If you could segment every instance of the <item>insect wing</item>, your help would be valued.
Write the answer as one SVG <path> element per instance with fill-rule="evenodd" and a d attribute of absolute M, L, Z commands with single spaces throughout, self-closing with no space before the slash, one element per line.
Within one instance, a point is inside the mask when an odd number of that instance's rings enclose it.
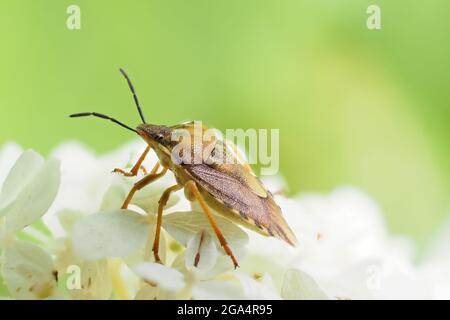
<path fill-rule="evenodd" d="M 257 177 L 252 172 L 248 172 L 248 168 L 240 164 L 224 164 L 216 165 L 199 164 L 197 165 L 185 165 L 185 168 L 196 182 L 216 199 L 220 201 L 227 207 L 231 209 L 244 220 L 254 225 L 269 235 L 274 236 L 283 240 L 290 244 L 295 246 L 297 242 L 296 238 L 292 231 L 287 224 L 282 215 L 281 210 L 274 200 L 271 194 L 265 188 Z"/>

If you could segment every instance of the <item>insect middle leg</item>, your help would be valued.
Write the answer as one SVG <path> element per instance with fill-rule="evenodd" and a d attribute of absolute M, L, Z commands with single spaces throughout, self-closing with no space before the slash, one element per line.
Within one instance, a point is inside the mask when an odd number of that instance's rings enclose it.
<path fill-rule="evenodd" d="M 152 147 L 148 146 L 146 148 L 136 163 L 133 167 L 129 172 L 126 172 L 125 170 L 118 168 L 116 168 L 112 171 L 115 173 L 120 173 L 128 177 L 135 176 L 139 173 L 138 172 L 140 168 L 146 176 L 147 175 L 147 171 L 146 170 L 142 165 L 142 164 L 151 148 Z"/>
<path fill-rule="evenodd" d="M 165 168 L 159 173 L 151 173 L 146 176 L 134 184 L 133 188 L 131 189 L 126 198 L 121 208 L 126 210 L 133 197 L 136 191 L 137 191 L 141 189 L 147 185 L 155 181 L 163 176 L 164 176 L 167 171 L 167 168 Z"/>
<path fill-rule="evenodd" d="M 152 250 L 155 258 L 155 262 L 161 263 L 161 260 L 159 256 L 159 248 L 160 234 L 162 222 L 162 218 L 163 210 L 169 199 L 171 193 L 179 190 L 183 188 L 183 185 L 177 184 L 166 189 L 159 200 L 158 204 L 158 209 L 156 226 L 155 233 Z M 146 253 L 145 259 L 149 258 L 150 251 L 148 249 Z M 150 238 L 148 242 L 150 244 Z"/>
<path fill-rule="evenodd" d="M 220 243 L 224 250 L 231 259 L 233 263 L 235 269 L 239 266 L 237 260 L 234 255 L 225 238 L 219 228 L 213 214 L 207 204 L 200 192 L 195 182 L 191 180 L 186 183 L 185 187 L 192 193 L 192 194 L 199 203 L 207 217 L 207 218 L 217 237 Z"/>

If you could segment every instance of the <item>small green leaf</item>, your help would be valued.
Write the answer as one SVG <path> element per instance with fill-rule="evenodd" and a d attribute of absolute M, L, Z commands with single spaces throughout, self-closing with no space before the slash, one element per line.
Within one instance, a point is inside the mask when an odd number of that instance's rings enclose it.
<path fill-rule="evenodd" d="M 43 243 L 43 242 L 32 235 L 28 233 L 24 230 L 20 230 L 20 231 L 16 233 L 17 238 L 21 240 L 25 241 L 38 245 L 42 245 Z"/>
<path fill-rule="evenodd" d="M 46 236 L 51 237 L 52 237 L 52 233 L 48 227 L 42 219 L 40 219 L 36 221 L 32 224 L 33 229 L 34 228 Z"/>

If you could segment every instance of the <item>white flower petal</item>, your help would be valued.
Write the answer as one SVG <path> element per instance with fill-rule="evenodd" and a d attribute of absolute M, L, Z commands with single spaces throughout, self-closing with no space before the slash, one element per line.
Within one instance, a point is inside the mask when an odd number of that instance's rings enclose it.
<path fill-rule="evenodd" d="M 4 182 L 12 167 L 17 161 L 23 152 L 22 148 L 18 145 L 14 143 L 7 143 L 3 145 L 0 151 L 0 187 Z"/>
<path fill-rule="evenodd" d="M 244 299 L 243 291 L 242 287 L 238 281 L 227 281 L 213 280 L 211 281 L 203 281 L 199 282 L 193 287 L 192 292 L 192 297 L 197 300 L 233 300 Z"/>
<path fill-rule="evenodd" d="M 44 163 L 44 159 L 38 154 L 32 150 L 27 150 L 21 155 L 9 172 L 3 184 L 0 195 L 0 216 L 5 213 L 4 209 L 14 201 L 25 186 L 32 180 L 42 167 Z"/>
<path fill-rule="evenodd" d="M 158 263 L 145 262 L 141 262 L 136 265 L 132 268 L 135 273 L 143 279 L 152 283 L 163 289 L 170 291 L 177 291 L 181 289 L 185 286 L 184 276 L 176 270 L 165 266 Z"/>
<path fill-rule="evenodd" d="M 314 279 L 304 272 L 296 269 L 290 269 L 286 271 L 281 292 L 282 298 L 290 300 L 323 300 L 328 299 L 327 295 L 321 289 L 314 280 Z"/>
<path fill-rule="evenodd" d="M 218 254 L 215 243 L 207 232 L 201 230 L 193 237 L 188 241 L 187 247 L 185 251 L 185 260 L 187 269 L 197 271 L 208 271 L 212 269 L 216 263 Z"/>
<path fill-rule="evenodd" d="M 42 299 L 51 296 L 56 288 L 56 281 L 52 259 L 48 253 L 36 245 L 23 241 L 15 241 L 5 246 L 2 259 L 2 273 L 4 281 L 10 293 L 14 298 L 23 299 Z"/>
<path fill-rule="evenodd" d="M 103 212 L 91 215 L 75 223 L 72 232 L 74 252 L 81 257 L 88 260 L 94 260 L 106 257 L 123 257 L 142 247 L 145 243 L 148 232 L 148 225 L 144 217 L 130 210 L 115 210 L 117 211 Z"/>
<path fill-rule="evenodd" d="M 270 299 L 273 300 L 277 300 L 281 298 L 275 291 L 272 287 L 266 285 L 241 272 L 236 272 L 235 274 L 236 278 L 240 281 L 244 294 L 245 299 L 251 299 L 266 300 Z"/>
<path fill-rule="evenodd" d="M 43 165 L 28 184 L 21 190 L 16 199 L 8 208 L 5 215 L 5 222 L 6 230 L 13 232 L 17 231 L 31 224 L 45 214 L 53 202 L 57 194 L 60 182 L 59 160 L 55 159 L 50 159 Z"/>

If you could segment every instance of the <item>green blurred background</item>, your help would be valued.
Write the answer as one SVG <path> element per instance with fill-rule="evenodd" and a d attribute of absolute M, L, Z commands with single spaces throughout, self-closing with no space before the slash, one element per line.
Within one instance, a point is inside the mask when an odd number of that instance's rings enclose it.
<path fill-rule="evenodd" d="M 287 178 L 292 194 L 308 191 L 328 191 L 344 183 L 359 186 L 378 201 L 386 214 L 390 231 L 412 235 L 422 246 L 447 215 L 450 202 L 450 148 L 450 105 L 450 2 L 445 0 L 417 1 L 355 1 L 177 0 L 151 1 L 45 0 L 1 0 L 0 5 L 0 29 L 1 39 L 0 62 L 0 145 L 11 140 L 45 153 L 67 139 L 79 139 L 102 154 L 134 138 L 130 133 L 106 122 L 90 119 L 74 121 L 66 117 L 68 113 L 94 110 L 112 115 L 131 125 L 136 125 L 139 120 L 126 84 L 116 69 L 124 67 L 133 79 L 149 122 L 170 125 L 188 119 L 199 119 L 218 128 L 280 128 L 281 146 L 281 173 Z M 382 30 L 367 30 L 367 6 L 378 3 L 382 11 Z M 81 7 L 81 30 L 66 29 L 67 8 L 72 3 Z"/>

